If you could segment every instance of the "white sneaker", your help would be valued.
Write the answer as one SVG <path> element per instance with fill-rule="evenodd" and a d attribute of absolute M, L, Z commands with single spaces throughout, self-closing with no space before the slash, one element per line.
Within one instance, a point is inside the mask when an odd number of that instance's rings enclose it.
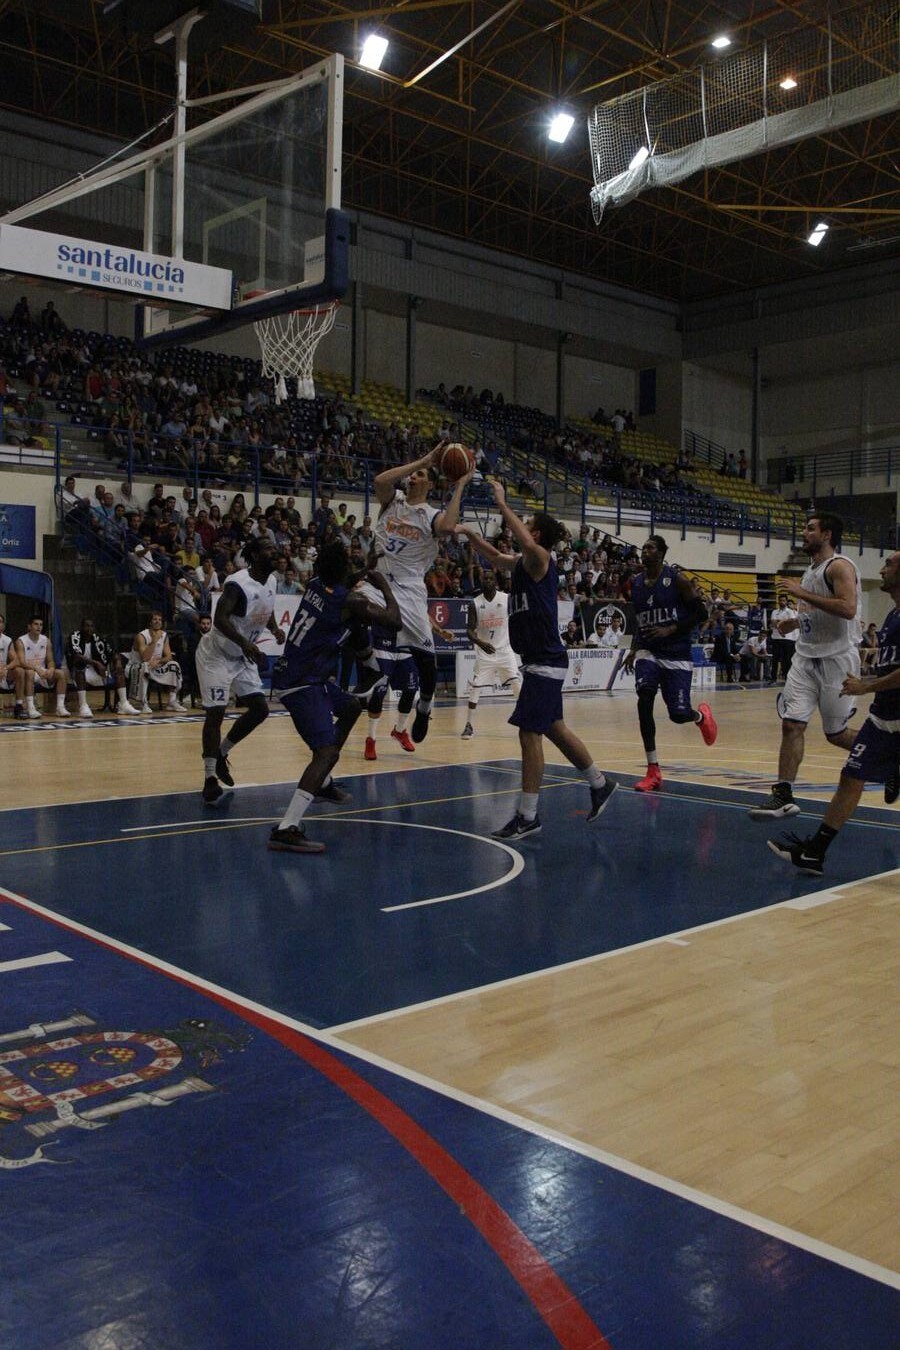
<path fill-rule="evenodd" d="M 136 708 L 126 700 L 117 706 L 117 713 L 124 715 L 137 715 L 140 710 Z"/>
<path fill-rule="evenodd" d="M 152 709 L 149 702 L 145 702 L 140 709 L 140 714 L 148 714 L 152 713 Z"/>
<path fill-rule="evenodd" d="M 26 715 L 28 719 L 40 719 L 42 716 L 41 712 L 35 708 L 30 708 L 26 710 Z"/>
<path fill-rule="evenodd" d="M 186 706 L 177 700 L 173 700 L 168 703 L 167 710 L 180 713 L 188 710 Z"/>
<path fill-rule="evenodd" d="M 81 719 L 93 719 L 93 714 L 89 705 L 85 704 L 83 707 L 79 707 L 78 712 L 78 717 Z"/>
<path fill-rule="evenodd" d="M 57 707 L 56 711 L 54 715 L 57 718 L 67 718 L 71 716 L 68 710 L 64 707 Z"/>

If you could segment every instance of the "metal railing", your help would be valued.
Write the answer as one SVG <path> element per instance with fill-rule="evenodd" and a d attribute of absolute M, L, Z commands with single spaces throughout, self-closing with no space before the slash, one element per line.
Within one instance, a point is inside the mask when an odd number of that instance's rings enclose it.
<path fill-rule="evenodd" d="M 892 486 L 894 476 L 900 464 L 900 445 L 867 448 L 854 447 L 848 450 L 809 452 L 767 458 L 766 464 L 767 483 L 780 491 L 800 483 L 809 488 L 811 496 L 815 497 L 818 489 L 846 483 L 848 494 L 854 493 L 856 481 L 863 477 L 885 477 L 887 487 Z"/>

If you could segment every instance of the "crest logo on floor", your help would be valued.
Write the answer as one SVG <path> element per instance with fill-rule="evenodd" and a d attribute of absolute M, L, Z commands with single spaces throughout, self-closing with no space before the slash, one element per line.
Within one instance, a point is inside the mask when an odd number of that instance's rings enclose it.
<path fill-rule="evenodd" d="M 148 1032 L 100 1029 L 89 1015 L 79 1012 L 66 1019 L 0 1034 L 0 1169 L 17 1170 L 38 1164 L 74 1161 L 62 1156 L 48 1156 L 48 1148 L 71 1144 L 81 1132 L 107 1129 L 125 1113 L 148 1106 L 169 1106 L 194 1095 L 216 1091 L 216 1085 L 191 1071 L 219 1066 L 227 1055 L 245 1050 L 251 1038 L 249 1033 L 232 1033 L 204 1018 L 187 1019 L 174 1028 Z"/>

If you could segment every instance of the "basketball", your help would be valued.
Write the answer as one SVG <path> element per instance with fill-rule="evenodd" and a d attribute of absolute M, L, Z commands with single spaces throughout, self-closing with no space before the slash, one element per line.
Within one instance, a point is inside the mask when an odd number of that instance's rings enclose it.
<path fill-rule="evenodd" d="M 458 443 L 450 443 L 442 450 L 439 461 L 439 469 L 443 477 L 449 481 L 455 482 L 466 475 L 474 467 L 474 457 L 471 451 L 463 445 Z"/>

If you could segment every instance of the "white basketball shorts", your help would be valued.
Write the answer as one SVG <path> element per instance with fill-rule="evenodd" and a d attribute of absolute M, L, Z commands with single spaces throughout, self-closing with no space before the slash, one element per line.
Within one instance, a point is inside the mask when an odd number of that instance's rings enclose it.
<path fill-rule="evenodd" d="M 203 635 L 197 648 L 195 663 L 201 701 L 203 708 L 226 707 L 232 692 L 237 699 L 264 692 L 259 667 L 244 657 L 232 658 L 223 655 L 207 641 L 208 635 Z"/>
<path fill-rule="evenodd" d="M 818 707 L 820 713 L 824 734 L 835 735 L 843 731 L 856 711 L 856 703 L 854 697 L 841 694 L 841 687 L 846 676 L 859 676 L 860 660 L 858 651 L 854 649 L 840 656 L 813 658 L 795 654 L 778 705 L 781 718 L 807 724 Z"/>

